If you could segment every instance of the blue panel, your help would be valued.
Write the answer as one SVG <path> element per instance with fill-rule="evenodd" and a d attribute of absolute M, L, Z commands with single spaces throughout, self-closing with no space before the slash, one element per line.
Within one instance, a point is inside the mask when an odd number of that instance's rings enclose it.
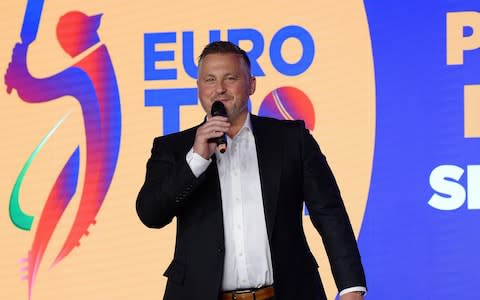
<path fill-rule="evenodd" d="M 456 210 L 446 211 L 434 208 L 427 203 L 435 192 L 429 184 L 430 173 L 438 166 L 448 164 L 463 168 L 465 172 L 457 184 L 467 190 L 467 165 L 480 165 L 480 138 L 464 139 L 464 101 L 463 90 L 465 84 L 480 84 L 480 52 L 474 51 L 465 54 L 465 64 L 457 66 L 446 65 L 446 12 L 480 10 L 479 1 L 389 1 L 367 0 L 365 4 L 371 35 L 375 67 L 377 123 L 373 171 L 369 197 L 360 235 L 359 243 L 366 271 L 369 290 L 368 299 L 473 299 L 478 297 L 478 283 L 480 279 L 480 233 L 480 210 L 468 210 L 466 203 Z"/>

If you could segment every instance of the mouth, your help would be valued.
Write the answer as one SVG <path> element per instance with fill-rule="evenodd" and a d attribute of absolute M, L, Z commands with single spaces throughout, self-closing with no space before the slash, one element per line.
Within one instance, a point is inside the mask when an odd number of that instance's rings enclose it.
<path fill-rule="evenodd" d="M 220 96 L 214 97 L 212 103 L 216 101 L 226 102 L 232 100 L 232 97 L 226 96 L 227 95 L 224 95 Z"/>
<path fill-rule="evenodd" d="M 218 101 L 223 102 L 227 102 L 231 100 L 232 99 L 222 98 L 216 98 L 218 99 L 214 99 L 212 103 Z"/>

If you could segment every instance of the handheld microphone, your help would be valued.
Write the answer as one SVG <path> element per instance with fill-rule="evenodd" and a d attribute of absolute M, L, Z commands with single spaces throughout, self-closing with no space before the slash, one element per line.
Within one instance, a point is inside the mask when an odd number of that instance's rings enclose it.
<path fill-rule="evenodd" d="M 225 108 L 224 104 L 220 101 L 215 101 L 212 106 L 211 109 L 211 115 L 212 117 L 216 116 L 220 116 L 227 117 L 226 109 Z M 223 153 L 226 151 L 227 145 L 227 139 L 225 134 L 223 134 L 223 135 L 214 139 L 215 143 L 217 144 L 217 148 L 219 152 Z"/>

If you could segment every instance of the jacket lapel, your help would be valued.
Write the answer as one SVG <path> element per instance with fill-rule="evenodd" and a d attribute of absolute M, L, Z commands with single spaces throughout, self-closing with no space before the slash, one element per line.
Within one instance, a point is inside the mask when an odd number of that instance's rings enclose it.
<path fill-rule="evenodd" d="M 271 241 L 273 229 L 275 224 L 276 211 L 279 195 L 278 196 L 281 172 L 282 154 L 283 148 L 275 141 L 278 141 L 276 130 L 272 127 L 260 117 L 251 114 L 251 120 L 253 132 L 255 139 L 259 171 L 264 209 L 269 240 Z"/>

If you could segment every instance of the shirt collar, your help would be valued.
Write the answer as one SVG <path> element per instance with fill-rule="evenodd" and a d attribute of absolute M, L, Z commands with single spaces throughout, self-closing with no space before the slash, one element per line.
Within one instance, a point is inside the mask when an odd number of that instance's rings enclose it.
<path fill-rule="evenodd" d="M 237 133 L 233 138 L 234 139 L 230 138 L 227 134 L 227 138 L 230 140 L 234 140 L 239 137 L 240 137 L 249 132 L 252 133 L 252 126 L 251 122 L 250 113 L 248 113 L 244 123 L 243 125 Z"/>
<path fill-rule="evenodd" d="M 243 128 L 247 128 L 250 131 L 252 131 L 252 127 L 250 113 L 248 113 L 244 124 L 242 128 L 241 128 L 239 132 L 243 130 L 245 129 Z"/>

